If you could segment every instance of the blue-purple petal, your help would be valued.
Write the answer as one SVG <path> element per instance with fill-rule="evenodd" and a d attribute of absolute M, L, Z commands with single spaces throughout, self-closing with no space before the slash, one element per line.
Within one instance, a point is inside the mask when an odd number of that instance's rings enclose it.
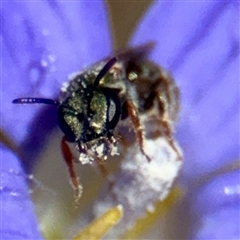
<path fill-rule="evenodd" d="M 239 46 L 237 41 L 238 37 L 235 30 L 236 27 L 237 9 L 234 4 L 226 3 L 191 3 L 157 3 L 152 7 L 147 16 L 134 36 L 133 43 L 143 42 L 151 39 L 157 41 L 157 46 L 152 55 L 153 59 L 164 66 L 170 68 L 180 88 L 181 94 L 181 108 L 180 123 L 178 129 L 178 137 L 184 149 L 185 157 L 185 174 L 189 177 L 208 172 L 227 161 L 236 160 L 238 156 L 239 145 L 238 140 L 239 133 L 238 126 L 239 115 L 238 110 L 239 97 L 238 80 Z M 174 63 L 184 49 L 186 53 L 178 64 Z M 194 45 L 190 44 L 196 36 L 198 36 Z M 167 41 L 170 34 L 172 41 Z M 230 160 L 225 155 L 227 150 Z M 152 32 L 151 26 L 157 30 Z M 173 36 L 178 32 L 178 38 Z M 197 170 L 193 172 L 193 167 Z"/>
<path fill-rule="evenodd" d="M 234 3 L 229 3 L 225 2 L 221 3 L 206 2 L 182 3 L 162 3 L 158 2 L 151 8 L 146 17 L 142 22 L 134 37 L 132 42 L 135 44 L 152 40 L 156 41 L 157 45 L 151 56 L 157 62 L 172 71 L 181 92 L 181 105 L 180 122 L 177 131 L 178 138 L 183 148 L 185 157 L 185 166 L 184 170 L 185 176 L 189 178 L 204 174 L 211 171 L 220 165 L 237 159 L 239 146 L 238 139 L 239 133 L 238 122 L 239 118 L 238 109 L 239 98 L 238 79 L 239 48 L 237 30 L 237 8 Z"/>
<path fill-rule="evenodd" d="M 39 105 L 15 105 L 11 103 L 13 99 L 21 97 L 32 97 L 57 98 L 62 83 L 67 80 L 69 74 L 80 70 L 84 67 L 108 55 L 111 50 L 111 41 L 106 9 L 103 1 L 88 2 L 84 1 L 65 2 L 64 1 L 43 1 L 21 2 L 17 1 L 1 2 L 1 33 L 2 39 L 1 46 L 1 106 L 0 110 L 1 120 L 1 129 L 20 147 L 20 151 L 28 150 L 31 155 L 36 154 L 39 144 L 44 142 L 43 139 L 57 122 L 56 108 L 52 107 L 46 108 Z M 38 230 L 32 203 L 27 192 L 26 177 L 16 157 L 4 147 L 1 151 L 1 211 L 2 223 L 0 230 L 2 239 L 40 239 L 41 237 Z M 30 161 L 25 156 L 24 160 Z"/>
<path fill-rule="evenodd" d="M 240 235 L 240 227 L 239 223 L 240 217 L 240 171 L 234 171 L 230 173 L 226 173 L 222 175 L 217 177 L 203 186 L 198 189 L 196 193 L 192 192 L 190 197 L 192 204 L 190 208 L 190 212 L 193 217 L 193 221 L 196 220 L 195 228 L 196 228 L 191 239 L 238 239 Z"/>
<path fill-rule="evenodd" d="M 2 105 L 1 110 L 2 122 L 1 126 L 17 144 L 22 143 L 30 133 L 35 126 L 42 123 L 29 124 L 34 121 L 37 113 L 42 110 L 42 106 L 30 105 L 26 106 L 14 105 L 11 103 L 13 99 L 21 97 L 34 97 L 57 98 L 62 82 L 66 81 L 69 74 L 80 70 L 84 67 L 99 60 L 109 54 L 111 50 L 111 42 L 107 19 L 106 9 L 104 3 L 100 1 L 89 2 L 83 1 L 67 2 L 55 1 L 19 2 L 15 1 L 7 2 L 2 3 L 1 15 L 2 23 L 2 90 Z M 51 116 L 46 116 L 45 122 L 52 118 L 56 125 L 56 114 L 54 111 Z M 43 129 L 38 137 L 45 134 Z"/>
<path fill-rule="evenodd" d="M 33 204 L 29 197 L 28 187 L 26 182 L 27 178 L 25 174 L 22 170 L 21 165 L 18 158 L 12 153 L 8 150 L 0 146 L 0 156 L 1 160 L 0 171 L 1 176 L 0 197 L 0 203 L 1 220 L 0 233 L 1 239 L 42 239 L 41 235 L 38 229 L 37 221 L 35 216 Z"/>
<path fill-rule="evenodd" d="M 181 92 L 181 109 L 176 131 L 176 137 L 183 149 L 184 155 L 184 164 L 182 176 L 183 182 L 190 192 L 186 197 L 191 203 L 190 209 L 196 209 L 192 212 L 197 222 L 201 223 L 199 230 L 192 233 L 192 239 L 215 239 L 221 236 L 230 239 L 239 235 L 239 225 L 233 223 L 230 217 L 232 213 L 234 221 L 238 220 L 240 204 L 237 199 L 233 205 L 231 198 L 225 194 L 219 185 L 211 183 L 207 192 L 200 189 L 194 190 L 190 187 L 196 184 L 201 184 L 200 180 L 210 176 L 215 176 L 219 169 L 230 169 L 230 165 L 236 164 L 239 159 L 239 104 L 240 100 L 239 85 L 239 4 L 235 2 L 163 2 L 157 1 L 149 10 L 133 37 L 132 44 L 138 44 L 153 40 L 158 44 L 151 55 L 152 59 L 172 72 Z M 238 189 L 235 194 L 235 198 L 239 199 L 239 179 L 234 180 L 239 170 L 221 176 L 221 184 L 227 187 L 231 178 L 234 189 Z M 223 223 L 225 218 L 227 227 L 223 229 L 217 225 L 218 221 Z M 205 201 L 205 212 L 201 212 L 199 209 Z M 208 203 L 218 198 L 219 202 Z M 217 204 L 224 201 L 224 205 Z M 203 199 L 200 205 L 199 199 Z M 194 198 L 189 197 L 194 194 Z"/>

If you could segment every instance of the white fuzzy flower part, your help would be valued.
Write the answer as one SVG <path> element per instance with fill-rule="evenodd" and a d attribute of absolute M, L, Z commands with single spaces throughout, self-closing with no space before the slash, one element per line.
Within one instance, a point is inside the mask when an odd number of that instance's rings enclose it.
<path fill-rule="evenodd" d="M 156 202 L 161 201 L 167 196 L 174 181 L 178 175 L 182 162 L 178 157 L 176 153 L 165 138 L 159 138 L 156 140 L 146 140 L 145 145 L 145 151 L 151 159 L 150 164 L 140 152 L 137 144 L 129 149 L 125 159 L 122 163 L 117 174 L 113 178 L 114 183 L 111 189 L 105 197 L 101 196 L 94 206 L 94 213 L 99 216 L 115 205 L 120 204 L 123 206 L 124 215 L 123 218 L 117 226 L 113 229 L 115 237 L 126 231 L 128 229 L 132 227 L 136 220 L 144 216 L 147 211 L 154 211 L 154 206 Z"/>

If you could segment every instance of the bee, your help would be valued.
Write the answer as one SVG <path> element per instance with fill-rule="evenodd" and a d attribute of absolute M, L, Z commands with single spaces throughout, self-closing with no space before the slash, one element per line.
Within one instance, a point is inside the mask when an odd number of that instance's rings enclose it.
<path fill-rule="evenodd" d="M 152 139 L 162 136 L 166 137 L 170 145 L 178 155 L 181 158 L 173 138 L 173 126 L 177 116 L 179 105 L 179 91 L 170 74 L 156 64 L 147 59 L 147 55 L 153 47 L 153 43 L 149 43 L 125 51 L 118 54 L 114 57 L 103 60 L 70 77 L 69 81 L 63 84 L 59 100 L 39 98 L 19 98 L 12 101 L 16 104 L 46 104 L 58 106 L 58 124 L 64 135 L 61 142 L 61 148 L 64 159 L 67 165 L 70 176 L 71 184 L 75 191 L 75 199 L 77 203 L 82 194 L 82 186 L 75 172 L 73 164 L 74 158 L 67 143 L 75 143 L 79 152 L 79 161 L 83 164 L 95 161 L 99 164 L 104 163 L 109 156 L 113 156 L 118 154 L 117 144 L 118 140 L 117 128 L 126 120 L 131 124 L 130 128 L 134 130 L 139 149 L 149 162 L 151 161 L 150 157 L 145 153 L 144 142 L 147 137 Z"/>

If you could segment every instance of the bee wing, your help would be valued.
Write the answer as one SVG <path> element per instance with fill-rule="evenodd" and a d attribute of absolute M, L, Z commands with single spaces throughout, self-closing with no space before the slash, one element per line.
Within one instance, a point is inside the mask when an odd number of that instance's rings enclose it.
<path fill-rule="evenodd" d="M 154 48 L 155 44 L 154 42 L 148 42 L 148 43 L 132 48 L 130 48 L 122 52 L 117 53 L 114 58 L 113 56 L 112 58 L 106 60 L 106 64 L 105 65 L 101 70 L 97 76 L 94 82 L 93 86 L 95 89 L 98 85 L 100 81 L 104 76 L 112 67 L 117 61 L 125 62 L 123 63 L 126 65 L 130 62 L 135 61 L 139 61 L 145 58 L 153 48 Z"/>
<path fill-rule="evenodd" d="M 143 59 L 152 51 L 156 44 L 153 42 L 149 42 L 135 47 L 133 48 L 126 49 L 125 51 L 121 51 L 116 54 L 116 57 L 118 61 L 122 61 L 126 62 L 133 61 L 138 61 Z"/>

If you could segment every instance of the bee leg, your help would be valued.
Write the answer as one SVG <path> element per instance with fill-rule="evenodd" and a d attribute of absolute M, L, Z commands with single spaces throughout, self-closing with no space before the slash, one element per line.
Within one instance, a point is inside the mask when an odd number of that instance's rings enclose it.
<path fill-rule="evenodd" d="M 174 140 L 171 130 L 171 128 L 168 122 L 163 120 L 162 119 L 161 124 L 163 127 L 164 131 L 164 135 L 166 136 L 169 143 L 172 148 L 176 153 L 178 158 L 178 160 L 182 160 L 182 156 L 177 147 Z"/>
<path fill-rule="evenodd" d="M 165 111 L 163 111 L 166 107 L 165 108 L 165 103 L 161 97 L 157 94 L 156 93 L 159 108 L 159 112 L 162 113 L 160 118 L 159 119 L 160 126 L 162 126 L 163 130 L 163 135 L 166 136 L 167 139 L 169 143 L 172 148 L 176 153 L 179 160 L 183 159 L 182 158 L 182 156 L 177 147 L 174 140 L 172 132 L 172 129 L 169 121 L 165 119 L 164 114 Z"/>
<path fill-rule="evenodd" d="M 75 201 L 76 207 L 78 204 L 82 194 L 82 186 L 79 181 L 79 179 L 76 174 L 74 169 L 73 162 L 74 158 L 70 149 L 66 141 L 66 139 L 67 138 L 63 137 L 61 143 L 61 148 L 63 156 L 68 168 L 68 171 L 70 175 L 70 182 L 72 187 L 73 187 L 75 194 Z"/>
<path fill-rule="evenodd" d="M 132 100 L 128 100 L 126 101 L 127 107 L 127 111 L 133 125 L 136 135 L 137 139 L 139 144 L 140 150 L 144 156 L 145 156 L 149 163 L 151 161 L 150 157 L 145 153 L 144 148 L 144 139 L 145 141 L 144 132 L 144 127 L 141 122 L 139 117 L 139 113 L 137 108 Z"/>

